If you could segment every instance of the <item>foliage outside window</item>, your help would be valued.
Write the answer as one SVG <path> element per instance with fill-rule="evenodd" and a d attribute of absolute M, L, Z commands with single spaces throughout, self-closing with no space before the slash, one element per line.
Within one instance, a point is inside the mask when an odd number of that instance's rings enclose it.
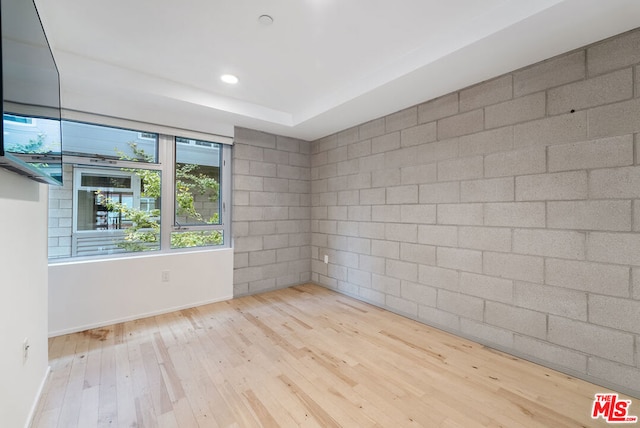
<path fill-rule="evenodd" d="M 220 144 L 178 137 L 175 141 L 176 164 L 175 179 L 175 220 L 178 230 L 171 233 L 171 248 L 197 247 L 223 244 L 224 240 L 223 231 L 219 229 L 213 230 L 190 230 L 193 227 L 213 225 L 221 225 L 220 170 L 222 148 Z M 188 230 L 180 230 L 187 227 L 191 228 Z"/>
<path fill-rule="evenodd" d="M 156 163 L 158 136 L 154 134 L 150 141 L 138 140 L 139 132 L 82 124 L 70 123 L 65 128 L 70 136 L 69 151 L 75 155 L 76 164 L 69 165 L 73 170 L 73 209 L 72 256 L 86 256 L 118 253 L 160 250 L 160 208 L 161 171 Z M 153 154 L 147 154 L 139 147 L 139 143 Z M 107 165 L 123 165 L 121 168 Z M 88 166 L 96 163 L 101 166 Z"/>
<path fill-rule="evenodd" d="M 224 245 L 224 225 L 222 219 L 221 178 L 223 145 L 215 143 L 179 138 L 173 141 L 166 137 L 148 133 L 71 122 L 65 125 L 70 128 L 71 144 L 65 144 L 65 171 L 73 173 L 73 188 L 51 193 L 50 225 L 50 257 L 61 257 L 110 254 Z M 67 214 L 73 217 L 73 228 L 69 227 L 70 240 L 66 237 L 63 225 L 72 222 L 63 217 L 62 205 L 69 205 L 64 198 L 65 191 L 73 196 L 73 209 Z M 71 250 L 67 251 L 61 246 L 66 241 L 71 241 Z M 178 160 L 163 164 L 157 160 L 162 158 Z M 166 186 L 174 187 L 174 193 L 167 193 Z M 58 247 L 52 247 L 52 243 L 58 243 Z M 62 217 L 55 218 L 54 213 Z"/>
<path fill-rule="evenodd" d="M 175 177 L 176 223 L 179 229 L 189 226 L 220 224 L 219 209 L 219 150 L 216 143 L 216 159 L 206 155 L 204 161 L 193 158 L 193 163 L 176 162 Z M 159 210 L 148 211 L 111 197 L 103 197 L 103 204 L 108 211 L 118 213 L 131 222 L 131 226 L 126 229 L 124 241 L 117 243 L 118 247 L 128 251 L 148 251 L 156 248 L 150 244 L 160 241 Z M 171 233 L 171 248 L 182 248 L 223 245 L 223 235 L 221 230 L 178 230 Z M 141 197 L 159 199 L 161 190 L 159 173 L 144 169 L 121 169 L 133 173 L 141 180 Z M 134 156 L 128 156 L 123 152 L 119 152 L 121 159 L 135 162 L 141 159 L 148 161 L 152 158 L 132 142 L 131 149 Z M 204 143 L 196 140 L 178 139 L 176 153 L 178 159 L 182 153 L 180 146 L 191 142 Z M 208 160 L 210 165 L 205 164 Z"/>
<path fill-rule="evenodd" d="M 96 203 L 105 208 L 105 215 L 115 219 L 116 226 L 126 225 L 118 228 L 124 230 L 124 237 L 120 239 L 115 239 L 114 244 L 119 248 L 129 252 L 150 251 L 160 249 L 160 212 L 159 205 L 161 184 L 159 172 L 141 169 L 130 169 L 122 168 L 126 172 L 131 172 L 137 178 L 136 182 L 140 185 L 139 197 L 133 199 L 133 195 L 126 197 L 121 193 L 108 192 L 102 188 L 95 191 Z M 139 203 L 145 199 L 146 204 Z M 111 223 L 107 222 L 107 228 Z"/>

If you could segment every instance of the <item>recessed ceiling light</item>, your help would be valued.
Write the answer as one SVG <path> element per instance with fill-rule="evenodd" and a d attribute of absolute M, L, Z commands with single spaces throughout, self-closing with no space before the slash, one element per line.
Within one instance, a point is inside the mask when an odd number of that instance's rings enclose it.
<path fill-rule="evenodd" d="M 258 21 L 262 24 L 266 26 L 270 25 L 273 23 L 274 19 L 269 15 L 264 14 L 264 15 L 259 16 Z"/>
<path fill-rule="evenodd" d="M 236 76 L 229 74 L 225 74 L 220 77 L 220 78 L 222 81 L 228 84 L 236 84 L 238 83 L 238 79 Z"/>

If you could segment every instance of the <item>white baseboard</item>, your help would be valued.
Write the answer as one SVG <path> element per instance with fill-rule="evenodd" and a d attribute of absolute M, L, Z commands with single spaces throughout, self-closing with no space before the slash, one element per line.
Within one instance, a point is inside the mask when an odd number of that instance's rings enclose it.
<path fill-rule="evenodd" d="M 233 299 L 233 295 L 229 295 L 206 301 L 187 304 L 163 309 L 159 310 L 110 320 L 73 327 L 56 331 L 50 331 L 48 335 L 49 338 L 83 331 L 102 327 L 149 317 L 168 313 L 181 310 L 205 305 Z"/>
<path fill-rule="evenodd" d="M 51 367 L 48 365 L 44 376 L 41 382 L 28 415 L 27 419 L 25 423 L 25 428 L 30 428 L 33 422 L 33 419 L 38 406 L 45 386 L 49 376 L 51 372 Z"/>

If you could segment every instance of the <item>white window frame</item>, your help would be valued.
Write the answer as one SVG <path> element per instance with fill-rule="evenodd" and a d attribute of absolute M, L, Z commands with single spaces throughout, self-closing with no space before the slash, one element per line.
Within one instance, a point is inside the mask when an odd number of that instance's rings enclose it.
<path fill-rule="evenodd" d="M 94 191 L 98 190 L 113 191 L 130 191 L 133 196 L 133 206 L 139 206 L 140 200 L 140 180 L 138 176 L 133 173 L 120 170 L 116 168 L 111 168 L 107 169 L 88 166 L 78 166 L 74 167 L 73 176 L 73 210 L 72 214 L 73 220 L 73 233 L 87 234 L 96 233 L 105 233 L 105 231 L 95 230 L 78 230 L 78 200 L 77 196 L 79 191 L 83 190 Z M 115 176 L 131 178 L 131 186 L 128 188 L 114 188 L 86 186 L 82 186 L 82 176 L 86 174 L 91 175 Z"/>
<path fill-rule="evenodd" d="M 163 179 L 161 213 L 161 219 L 171 219 L 171 228 L 161 227 L 161 247 L 169 251 L 181 251 L 199 249 L 231 248 L 231 220 L 229 207 L 231 198 L 231 145 L 208 141 L 219 145 L 221 155 L 220 166 L 220 173 L 221 181 L 219 190 L 220 210 L 220 224 L 202 225 L 181 225 L 177 222 L 175 204 L 175 172 L 177 144 L 176 138 L 181 136 L 170 136 L 161 134 L 159 140 L 159 158 L 159 162 L 168 167 L 163 173 L 163 178 L 167 173 L 171 178 L 170 185 L 165 186 Z M 198 231 L 212 231 L 219 230 L 223 235 L 223 244 L 219 246 L 177 248 L 171 248 L 171 234 L 175 232 Z"/>
<path fill-rule="evenodd" d="M 63 164 L 72 164 L 74 169 L 73 175 L 72 234 L 88 234 L 105 231 L 77 230 L 77 191 L 82 188 L 80 180 L 82 172 L 91 172 L 92 166 L 97 171 L 107 171 L 98 167 L 108 167 L 108 175 L 136 176 L 125 171 L 120 171 L 121 168 L 156 170 L 161 173 L 160 236 L 160 249 L 152 252 L 143 253 L 147 255 L 194 251 L 208 251 L 218 249 L 231 248 L 231 182 L 232 178 L 231 169 L 231 145 L 221 139 L 220 143 L 214 138 L 205 139 L 197 138 L 203 141 L 219 144 L 221 156 L 220 165 L 220 224 L 180 226 L 176 221 L 175 198 L 175 181 L 176 137 L 184 137 L 184 135 L 179 135 L 158 134 L 157 163 L 147 163 L 109 159 L 99 157 L 63 155 Z M 212 246 L 177 248 L 171 248 L 171 236 L 172 232 L 197 231 L 218 230 L 223 233 L 223 244 L 218 246 Z M 66 262 L 71 260 L 94 259 L 107 259 L 117 257 L 133 257 L 142 254 L 138 252 L 120 252 L 116 254 L 106 254 L 91 256 L 74 256 L 49 259 L 49 263 Z M 132 187 L 139 200 L 139 185 L 135 185 L 132 179 Z M 138 132 L 145 133 L 145 131 L 138 128 Z M 110 126 L 96 123 L 100 126 Z"/>

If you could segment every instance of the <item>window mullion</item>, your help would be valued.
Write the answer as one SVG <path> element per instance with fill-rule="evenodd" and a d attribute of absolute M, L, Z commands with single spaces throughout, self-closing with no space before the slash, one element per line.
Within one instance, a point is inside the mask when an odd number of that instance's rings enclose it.
<path fill-rule="evenodd" d="M 231 217 L 230 213 L 231 207 L 230 208 L 231 198 L 231 184 L 232 180 L 231 171 L 231 146 L 223 146 L 222 151 L 222 174 L 221 172 L 222 184 L 220 190 L 221 210 L 222 208 L 221 219 L 223 228 L 224 244 L 230 246 L 231 244 Z"/>
<path fill-rule="evenodd" d="M 160 134 L 159 139 L 159 161 L 162 167 L 162 182 L 161 193 L 162 197 L 161 204 L 161 216 L 162 220 L 160 229 L 161 233 L 161 250 L 170 250 L 171 245 L 171 234 L 175 219 L 175 192 L 174 188 L 175 176 L 175 146 L 173 138 L 169 136 Z"/>
<path fill-rule="evenodd" d="M 126 169 L 136 169 L 140 168 L 150 170 L 157 170 L 161 169 L 160 165 L 153 163 L 138 162 L 122 160 L 108 159 L 97 159 L 85 156 L 63 155 L 63 163 L 72 164 L 76 166 L 86 167 L 101 168 Z"/>

